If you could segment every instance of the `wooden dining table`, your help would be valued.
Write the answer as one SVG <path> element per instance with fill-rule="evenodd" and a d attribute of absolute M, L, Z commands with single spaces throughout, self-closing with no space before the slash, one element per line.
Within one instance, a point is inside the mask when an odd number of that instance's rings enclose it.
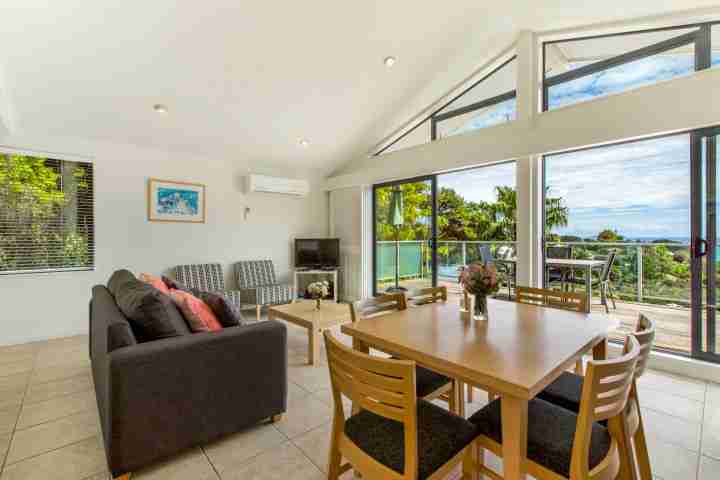
<path fill-rule="evenodd" d="M 526 475 L 528 412 L 528 402 L 566 370 L 574 366 L 577 359 L 591 350 L 595 358 L 605 359 L 609 331 L 617 327 L 617 322 L 604 315 L 581 313 L 498 300 L 488 299 L 488 320 L 474 320 L 455 302 L 441 302 L 419 306 L 346 324 L 341 327 L 342 332 L 352 337 L 354 349 L 367 353 L 372 348 L 407 359 L 454 379 L 459 383 L 493 391 L 501 396 L 504 478 L 510 480 L 524 479 Z M 456 390 L 458 405 L 463 397 L 461 388 Z"/>

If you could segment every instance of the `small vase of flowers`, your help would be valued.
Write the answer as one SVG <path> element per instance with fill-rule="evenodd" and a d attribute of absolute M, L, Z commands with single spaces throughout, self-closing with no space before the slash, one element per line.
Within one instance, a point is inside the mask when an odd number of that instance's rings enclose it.
<path fill-rule="evenodd" d="M 483 320 L 487 319 L 487 296 L 497 292 L 499 289 L 498 277 L 496 268 L 491 264 L 473 263 L 464 268 L 460 274 L 459 278 L 459 282 L 469 294 L 474 295 L 474 300 L 473 317 L 478 320 Z"/>
<path fill-rule="evenodd" d="M 312 283 L 308 285 L 307 290 L 310 297 L 316 301 L 316 309 L 320 311 L 321 303 L 321 299 L 329 295 L 329 281 L 318 281 Z"/>

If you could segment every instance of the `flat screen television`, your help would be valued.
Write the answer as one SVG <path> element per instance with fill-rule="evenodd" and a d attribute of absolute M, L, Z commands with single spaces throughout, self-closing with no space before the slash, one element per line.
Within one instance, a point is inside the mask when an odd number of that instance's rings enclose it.
<path fill-rule="evenodd" d="M 339 266 L 339 239 L 335 238 L 325 238 L 321 239 L 295 239 L 295 264 L 296 268 L 333 268 Z"/>

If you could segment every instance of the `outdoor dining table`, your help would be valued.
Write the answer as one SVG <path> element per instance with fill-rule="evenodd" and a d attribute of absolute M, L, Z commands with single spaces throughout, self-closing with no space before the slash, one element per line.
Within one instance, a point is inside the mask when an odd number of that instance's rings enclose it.
<path fill-rule="evenodd" d="M 555 258 L 545 258 L 545 264 L 546 270 L 553 267 L 557 268 L 575 270 L 580 270 L 584 271 L 584 277 L 586 300 L 586 311 L 590 312 L 592 300 L 592 270 L 604 267 L 606 260 L 600 260 L 565 259 Z M 496 262 L 509 265 L 514 269 L 517 262 L 517 258 L 509 258 L 507 259 L 495 259 Z"/>
<path fill-rule="evenodd" d="M 494 391 L 501 396 L 504 477 L 509 480 L 525 479 L 526 473 L 528 402 L 586 353 L 592 351 L 595 358 L 605 359 L 608 333 L 618 324 L 607 316 L 574 312 L 512 302 L 488 299 L 488 320 L 474 320 L 455 302 L 438 302 L 359 320 L 342 326 L 341 331 L 353 338 L 353 349 L 367 353 L 372 348 L 407 359 L 454 379 L 461 387 L 465 384 Z M 461 403 L 463 388 L 456 388 L 457 404 Z"/>

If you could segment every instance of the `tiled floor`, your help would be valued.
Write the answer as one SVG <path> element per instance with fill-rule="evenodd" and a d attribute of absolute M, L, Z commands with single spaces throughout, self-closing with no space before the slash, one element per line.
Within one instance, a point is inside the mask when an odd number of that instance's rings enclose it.
<path fill-rule="evenodd" d="M 91 380 L 86 337 L 74 337 L 40 343 L 0 348 L 0 480 L 36 480 L 54 478 L 66 480 L 107 480 L 108 476 Z M 169 479 L 188 480 L 242 479 L 247 480 L 316 480 L 324 476 L 331 416 L 330 385 L 323 354 L 317 367 L 306 366 L 307 335 L 302 329 L 289 325 L 289 387 L 288 412 L 280 423 L 259 425 L 138 472 L 134 472 L 133 480 Z M 707 480 L 720 478 L 720 386 L 650 370 L 641 380 L 639 387 L 655 476 L 663 480 L 690 479 Z M 480 394 L 478 401 L 468 406 L 470 414 L 482 406 L 484 395 Z M 499 469 L 497 458 L 488 461 Z"/>

